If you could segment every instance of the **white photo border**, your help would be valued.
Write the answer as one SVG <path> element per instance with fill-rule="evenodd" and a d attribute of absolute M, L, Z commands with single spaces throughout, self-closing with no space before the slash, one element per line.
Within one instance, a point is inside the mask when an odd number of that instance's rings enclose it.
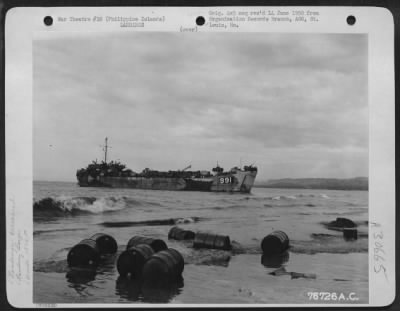
<path fill-rule="evenodd" d="M 10 9 L 7 13 L 5 27 L 5 122 L 6 166 L 6 238 L 7 296 L 9 303 L 15 307 L 60 307 L 64 308 L 115 307 L 127 308 L 138 307 L 154 307 L 154 304 L 133 304 L 129 303 L 115 304 L 33 304 L 33 267 L 32 158 L 32 131 L 33 127 L 32 110 L 32 54 L 33 38 L 45 32 L 76 32 L 77 37 L 82 32 L 158 31 L 171 32 L 179 32 L 181 26 L 190 28 L 194 26 L 196 17 L 203 16 L 207 19 L 210 10 L 216 11 L 258 9 L 274 10 L 280 7 L 141 7 L 63 7 L 33 8 L 22 7 Z M 318 23 L 289 24 L 275 23 L 243 23 L 239 29 L 198 28 L 198 32 L 256 32 L 279 33 L 359 33 L 368 35 L 368 94 L 369 116 L 369 304 L 213 304 L 157 304 L 157 307 L 292 307 L 350 306 L 354 307 L 367 306 L 383 306 L 391 304 L 395 297 L 395 125 L 394 72 L 394 23 L 392 13 L 385 8 L 369 7 L 284 7 L 285 10 L 308 9 L 320 12 Z M 116 23 L 56 23 L 51 27 L 44 26 L 43 17 L 52 16 L 56 21 L 58 16 L 83 16 L 81 15 L 98 16 L 142 16 L 161 15 L 166 17 L 162 24 L 152 23 L 146 24 L 144 28 L 120 28 Z M 385 261 L 384 265 L 373 255 L 381 244 L 385 252 Z M 351 27 L 345 22 L 348 15 L 356 16 L 357 22 Z"/>

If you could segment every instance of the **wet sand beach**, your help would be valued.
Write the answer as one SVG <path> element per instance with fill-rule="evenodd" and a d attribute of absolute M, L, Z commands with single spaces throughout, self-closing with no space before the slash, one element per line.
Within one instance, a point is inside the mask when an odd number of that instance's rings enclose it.
<path fill-rule="evenodd" d="M 328 303 L 368 303 L 368 191 L 349 191 L 253 188 L 252 194 L 239 194 L 191 192 L 177 192 L 125 189 L 80 188 L 74 183 L 60 183 L 34 182 L 34 252 L 34 303 L 199 303 L 234 304 L 327 303 L 320 301 L 310 300 L 310 293 L 319 292 L 343 293 L 348 298 L 351 292 L 357 300 L 332 300 Z M 124 250 L 129 239 L 136 234 L 163 239 L 168 245 L 181 253 L 185 261 L 183 281 L 160 291 L 142 287 L 136 282 L 119 277 L 115 264 L 119 254 Z M 77 273 L 69 268 L 66 261 L 68 252 L 72 246 L 98 232 L 106 233 L 114 237 L 118 243 L 118 253 L 108 258 L 93 272 Z M 193 249 L 191 241 L 167 240 L 168 232 L 175 225 L 193 231 L 208 231 L 229 236 L 233 245 L 232 251 Z M 274 261 L 263 258 L 260 246 L 262 239 L 274 230 L 283 230 L 290 238 L 290 247 L 286 256 Z M 358 239 L 354 241 L 345 241 L 340 231 L 331 230 L 325 225 L 338 217 L 344 217 L 353 220 L 358 226 Z M 39 204 L 47 197 L 47 204 Z"/>

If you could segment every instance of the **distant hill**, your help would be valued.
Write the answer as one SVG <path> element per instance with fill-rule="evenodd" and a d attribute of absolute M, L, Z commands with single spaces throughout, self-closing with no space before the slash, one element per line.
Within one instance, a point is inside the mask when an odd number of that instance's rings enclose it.
<path fill-rule="evenodd" d="M 358 177 L 354 178 L 346 179 L 322 178 L 307 178 L 293 179 L 289 178 L 283 179 L 276 179 L 265 181 L 256 182 L 254 187 L 267 188 L 282 188 L 305 189 L 315 189 L 338 190 L 368 190 L 368 177 Z"/>

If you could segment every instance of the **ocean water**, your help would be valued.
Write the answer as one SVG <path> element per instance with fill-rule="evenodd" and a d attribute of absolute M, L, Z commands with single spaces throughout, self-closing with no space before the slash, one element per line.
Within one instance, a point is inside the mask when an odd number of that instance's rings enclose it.
<path fill-rule="evenodd" d="M 34 182 L 34 203 L 50 197 L 47 205 L 34 206 L 34 303 L 151 303 L 242 304 L 297 303 L 368 303 L 368 191 L 347 191 L 253 188 L 251 194 L 158 191 L 131 189 L 81 188 L 74 183 L 58 182 Z M 169 246 L 178 250 L 183 255 L 185 262 L 182 282 L 160 289 L 144 288 L 135 281 L 120 278 L 114 265 L 119 253 L 124 250 L 129 239 L 136 234 L 163 239 Z M 118 254 L 108 258 L 94 271 L 76 271 L 68 268 L 66 260 L 69 249 L 80 241 L 98 232 L 109 234 L 115 238 L 119 246 Z M 174 224 L 193 231 L 207 231 L 230 236 L 234 247 L 232 251 L 193 249 L 190 241 L 176 241 L 167 239 L 168 232 Z M 290 248 L 286 255 L 272 262 L 263 256 L 260 246 L 262 239 L 274 230 L 283 230 L 290 238 Z M 340 231 L 329 230 L 325 225 L 339 217 L 349 218 L 358 225 L 358 240 L 345 242 Z M 330 292 L 331 299 L 327 301 L 310 300 L 311 292 Z M 338 300 L 331 297 L 350 296 L 358 300 Z M 280 272 L 295 272 L 300 274 L 281 273 Z"/>

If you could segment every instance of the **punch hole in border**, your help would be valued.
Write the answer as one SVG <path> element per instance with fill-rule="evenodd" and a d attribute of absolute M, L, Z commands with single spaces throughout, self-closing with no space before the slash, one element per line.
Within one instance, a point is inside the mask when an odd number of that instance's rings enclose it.
<path fill-rule="evenodd" d="M 51 26 L 53 23 L 53 18 L 50 16 L 46 16 L 43 21 L 46 26 Z"/>
<path fill-rule="evenodd" d="M 205 18 L 202 16 L 198 16 L 196 19 L 196 24 L 199 26 L 201 26 L 205 24 Z"/>
<path fill-rule="evenodd" d="M 355 16 L 351 15 L 349 15 L 346 20 L 348 25 L 352 26 L 356 23 L 356 19 Z"/>

